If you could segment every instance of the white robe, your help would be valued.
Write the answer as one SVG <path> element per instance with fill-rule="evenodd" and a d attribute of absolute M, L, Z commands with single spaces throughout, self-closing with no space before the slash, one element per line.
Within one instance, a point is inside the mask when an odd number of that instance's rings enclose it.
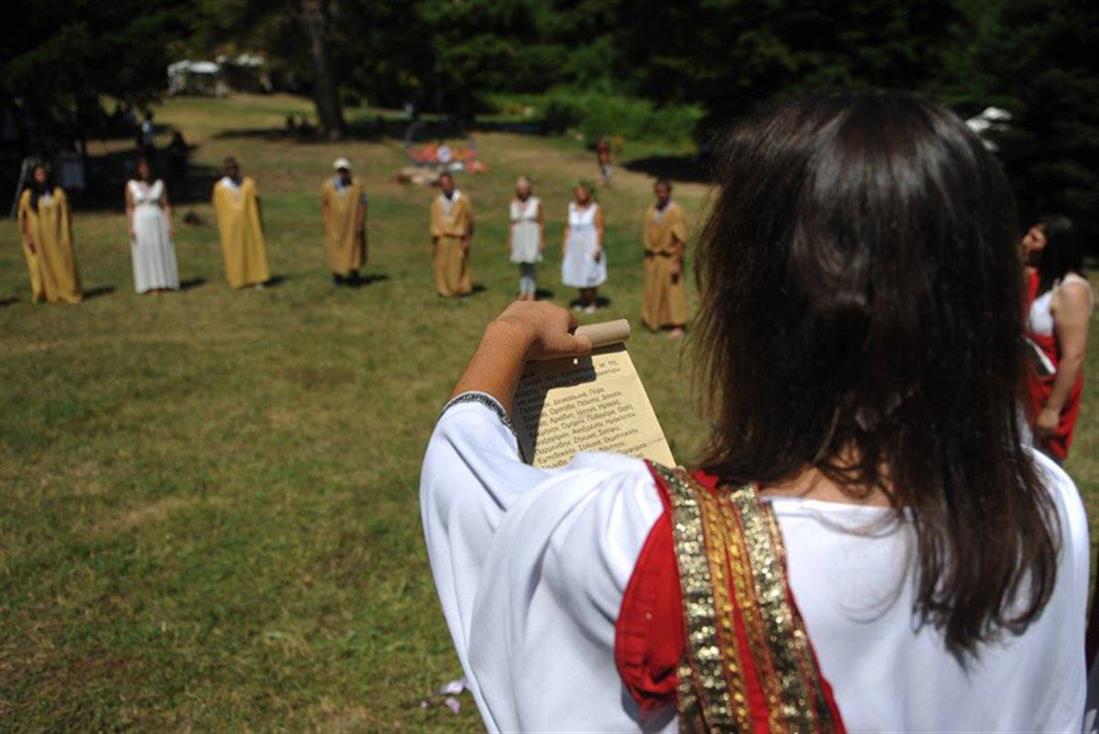
<path fill-rule="evenodd" d="M 421 508 L 432 572 L 460 661 L 487 728 L 492 731 L 676 731 L 675 712 L 666 709 L 643 722 L 619 678 L 614 661 L 615 619 L 643 542 L 663 510 L 654 482 L 642 461 L 614 454 L 579 454 L 571 464 L 558 470 L 535 469 L 519 461 L 516 440 L 491 410 L 477 403 L 454 405 L 440 420 L 427 448 L 421 482 Z M 886 510 L 792 498 L 771 499 L 787 548 L 790 582 L 821 665 L 849 731 L 1081 731 L 1085 686 L 1083 643 L 1088 585 L 1088 529 L 1083 507 L 1074 484 L 1063 471 L 1041 455 L 1035 455 L 1060 515 L 1064 538 L 1054 593 L 1042 616 L 1020 636 L 985 646 L 966 672 L 946 650 L 940 634 L 930 627 L 915 629 L 911 615 L 913 591 L 904 574 L 912 546 L 908 527 L 897 524 L 869 535 L 844 532 L 843 527 L 866 527 Z"/>
<path fill-rule="evenodd" d="M 180 289 L 180 281 L 175 250 L 169 235 L 170 228 L 167 216 L 159 204 L 164 192 L 164 183 L 157 179 L 151 186 L 136 180 L 131 180 L 127 183 L 133 205 L 133 237 L 131 244 L 133 271 L 136 292 L 143 293 L 152 289 Z"/>

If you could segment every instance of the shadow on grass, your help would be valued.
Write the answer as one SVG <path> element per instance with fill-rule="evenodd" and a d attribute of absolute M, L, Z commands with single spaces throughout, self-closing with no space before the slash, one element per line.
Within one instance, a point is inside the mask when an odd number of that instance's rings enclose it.
<path fill-rule="evenodd" d="M 201 277 L 197 277 L 181 281 L 179 291 L 188 291 L 202 286 L 206 284 L 206 279 Z"/>
<path fill-rule="evenodd" d="M 272 142 L 294 142 L 306 144 L 329 143 L 333 141 L 312 127 L 292 131 L 286 128 L 273 127 L 247 128 L 228 130 L 217 133 L 213 138 L 220 140 L 243 139 L 260 139 Z M 376 117 L 354 120 L 348 123 L 343 140 L 366 140 L 375 141 L 385 138 L 403 139 L 410 125 L 409 120 Z M 450 128 L 434 127 L 431 131 L 449 130 Z M 437 133 L 436 137 L 447 137 Z"/>
<path fill-rule="evenodd" d="M 355 289 L 369 286 L 373 284 L 389 281 L 391 279 L 389 275 L 384 273 L 371 273 L 362 276 L 357 280 L 346 282 L 343 286 Z"/>
<path fill-rule="evenodd" d="M 11 305 L 20 301 L 19 297 L 10 297 L 0 298 L 0 308 L 6 307 Z"/>
<path fill-rule="evenodd" d="M 596 301 L 596 308 L 601 309 L 609 307 L 612 302 L 607 296 L 597 296 Z M 582 308 L 584 304 L 580 298 L 575 298 L 569 301 L 569 308 L 577 309 Z"/>
<path fill-rule="evenodd" d="M 537 288 L 535 292 L 535 300 L 552 300 L 555 295 L 554 291 L 542 288 Z"/>
<path fill-rule="evenodd" d="M 654 178 L 664 178 L 674 181 L 689 183 L 711 183 L 713 179 L 710 160 L 702 155 L 688 154 L 684 155 L 653 155 L 624 162 L 622 167 L 631 171 L 645 174 Z"/>
<path fill-rule="evenodd" d="M 89 300 L 111 294 L 117 291 L 117 287 L 113 285 L 106 285 L 92 288 L 83 291 L 82 296 L 82 300 Z"/>

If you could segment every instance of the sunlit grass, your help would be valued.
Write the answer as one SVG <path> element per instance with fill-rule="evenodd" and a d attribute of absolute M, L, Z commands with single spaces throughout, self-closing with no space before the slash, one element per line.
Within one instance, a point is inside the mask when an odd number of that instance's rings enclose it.
<path fill-rule="evenodd" d="M 595 173 L 592 154 L 569 142 L 498 134 L 477 136 L 489 174 L 458 179 L 475 203 L 474 278 L 486 291 L 460 302 L 437 299 L 432 288 L 426 209 L 433 192 L 393 181 L 405 158 L 399 141 L 300 144 L 231 132 L 282 126 L 285 114 L 311 112 L 308 102 L 287 96 L 171 101 L 158 114 L 158 123 L 179 125 L 197 148 L 196 163 L 216 167 L 224 155 L 236 154 L 264 193 L 272 271 L 284 282 L 264 291 L 232 292 L 225 284 L 209 205 L 190 207 L 205 223 L 176 226 L 182 280 L 205 282 L 181 293 L 157 297 L 134 295 L 125 221 L 120 211 L 77 212 L 75 239 L 85 288 L 115 288 L 76 307 L 31 305 L 14 223 L 0 231 L 0 299 L 18 298 L 0 312 L 0 730 L 280 731 L 476 730 L 479 723 L 469 698 L 458 718 L 439 706 L 421 710 L 420 699 L 459 672 L 431 582 L 421 537 L 416 491 L 422 449 L 437 414 L 484 324 L 512 298 L 518 277 L 505 254 L 506 208 L 515 175 L 530 174 L 547 210 L 549 247 L 539 280 L 561 304 L 575 295 L 559 283 L 561 231 L 570 185 Z M 606 212 L 610 307 L 596 319 L 628 317 L 636 327 L 630 348 L 677 456 L 687 461 L 706 430 L 688 399 L 687 367 L 677 344 L 639 330 L 641 215 L 649 200 L 649 179 L 619 169 L 614 189 L 599 192 Z M 337 155 L 349 156 L 370 193 L 368 274 L 387 278 L 359 290 L 334 290 L 324 269 L 318 191 Z M 1096 447 L 1099 417 L 1086 406 L 1070 469 L 1090 498 L 1099 493 Z M 675 193 L 696 222 L 706 194 L 700 185 L 679 185 Z M 1093 340 L 1088 361 L 1095 375 L 1099 350 Z"/>

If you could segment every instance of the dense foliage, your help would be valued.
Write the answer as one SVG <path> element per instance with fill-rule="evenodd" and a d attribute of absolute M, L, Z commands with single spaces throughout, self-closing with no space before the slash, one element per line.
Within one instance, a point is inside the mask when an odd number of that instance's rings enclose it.
<path fill-rule="evenodd" d="M 110 3 L 31 3 L 3 31 L 0 103 L 28 105 L 38 121 L 59 120 L 81 129 L 97 111 L 103 94 L 139 105 L 158 94 L 164 86 L 163 69 L 170 55 L 199 57 L 220 51 L 262 50 L 284 87 L 313 94 L 322 130 L 335 137 L 346 130 L 338 102 L 365 98 L 370 104 L 442 112 L 466 122 L 503 94 L 547 95 L 553 100 L 540 106 L 552 127 L 573 126 L 587 134 L 680 136 L 689 131 L 701 142 L 766 98 L 821 86 L 879 86 L 921 90 L 969 115 L 993 104 L 1011 111 L 1015 123 L 996 134 L 998 146 L 1026 211 L 1058 210 L 1086 219 L 1099 209 L 1099 53 L 1099 6 L 1089 0 L 931 0 L 914 4 L 885 0 L 681 0 L 375 0 L 120 0 Z"/>

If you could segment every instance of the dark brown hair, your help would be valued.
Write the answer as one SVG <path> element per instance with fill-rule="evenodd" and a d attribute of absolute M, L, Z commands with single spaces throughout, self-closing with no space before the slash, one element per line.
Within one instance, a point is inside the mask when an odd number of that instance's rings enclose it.
<path fill-rule="evenodd" d="M 918 554 L 915 572 L 917 621 L 940 629 L 953 654 L 972 653 L 1002 630 L 1021 632 L 1043 610 L 1055 583 L 1059 531 L 1055 510 L 1024 443 L 1017 406 L 1023 378 L 1021 309 L 1022 281 L 1013 196 L 998 164 L 956 115 L 916 95 L 881 92 L 829 92 L 810 95 L 760 112 L 733 132 L 718 164 L 719 190 L 696 256 L 702 305 L 694 335 L 701 378 L 717 427 L 701 464 L 728 484 L 779 482 L 813 466 L 857 499 L 880 487 L 914 530 Z"/>

